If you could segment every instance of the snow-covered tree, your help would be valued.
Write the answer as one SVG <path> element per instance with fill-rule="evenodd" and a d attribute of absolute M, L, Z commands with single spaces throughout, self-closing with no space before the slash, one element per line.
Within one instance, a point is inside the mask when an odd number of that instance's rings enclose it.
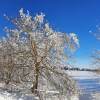
<path fill-rule="evenodd" d="M 8 84 L 9 84 L 9 83 L 12 79 L 13 74 L 12 76 L 13 72 L 14 74 L 14 70 L 15 60 L 14 62 L 15 56 L 16 46 L 13 44 L 16 44 L 16 37 L 15 36 L 11 36 L 11 34 L 7 34 L 7 36 L 2 38 L 0 42 L 0 46 L 1 44 L 0 49 L 1 51 L 0 54 L 1 61 L 0 59 L 1 63 L 0 61 L 0 66 L 2 70 L 1 70 L 4 76 L 3 75 L 3 80 L 5 80 L 5 83 Z"/>
<path fill-rule="evenodd" d="M 50 27 L 49 23 L 44 19 L 45 15 L 43 13 L 39 14 L 38 14 L 34 17 L 32 17 L 29 13 L 29 11 L 27 11 L 26 15 L 23 11 L 23 9 L 20 9 L 19 14 L 19 16 L 13 19 L 7 18 L 15 25 L 15 29 L 7 29 L 8 34 L 10 34 L 8 39 L 6 39 L 6 40 L 8 44 L 9 39 L 13 36 L 17 38 L 11 38 L 13 39 L 11 43 L 9 44 L 13 46 L 13 48 L 8 52 L 15 56 L 13 60 L 15 69 L 17 70 L 14 70 L 14 74 L 16 73 L 19 78 L 20 81 L 23 82 L 31 82 L 32 85 L 31 90 L 34 94 L 35 93 L 40 89 L 47 89 L 44 87 L 49 85 L 49 87 L 47 88 L 56 90 L 63 94 L 72 93 L 76 93 L 77 91 L 75 84 L 75 82 L 62 70 L 61 69 L 62 65 L 67 61 L 72 50 L 76 50 L 79 46 L 79 41 L 75 33 L 71 33 L 69 34 L 55 31 L 52 27 Z M 11 52 L 14 47 L 14 52 L 15 53 Z M 13 75 L 13 76 L 16 80 L 15 76 L 17 75 Z"/>
<path fill-rule="evenodd" d="M 93 61 L 92 62 L 95 68 L 100 72 L 100 50 L 99 49 L 95 49 L 92 54 Z M 96 32 L 89 31 L 92 32 L 94 36 L 95 36 L 98 41 L 100 41 L 100 27 L 98 25 L 97 28 Z"/>

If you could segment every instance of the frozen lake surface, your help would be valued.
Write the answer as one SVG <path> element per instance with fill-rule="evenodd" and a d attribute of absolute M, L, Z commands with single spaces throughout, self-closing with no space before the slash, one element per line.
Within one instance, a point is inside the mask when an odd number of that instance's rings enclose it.
<path fill-rule="evenodd" d="M 92 72 L 84 71 L 71 71 L 67 73 L 69 74 L 69 75 L 73 77 L 76 81 L 79 88 L 81 92 L 80 97 L 79 95 L 79 100 L 100 100 L 100 75 L 97 74 Z"/>

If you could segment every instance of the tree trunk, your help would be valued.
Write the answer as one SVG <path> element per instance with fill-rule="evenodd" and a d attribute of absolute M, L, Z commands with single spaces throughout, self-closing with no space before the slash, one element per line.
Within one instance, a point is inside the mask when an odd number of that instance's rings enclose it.
<path fill-rule="evenodd" d="M 8 85 L 11 79 L 11 74 L 9 73 L 7 73 L 7 80 L 5 81 L 6 85 Z"/>
<path fill-rule="evenodd" d="M 38 85 L 39 72 L 39 67 L 38 62 L 35 66 L 35 81 L 33 81 L 33 85 L 31 89 L 32 93 L 37 93 Z"/>

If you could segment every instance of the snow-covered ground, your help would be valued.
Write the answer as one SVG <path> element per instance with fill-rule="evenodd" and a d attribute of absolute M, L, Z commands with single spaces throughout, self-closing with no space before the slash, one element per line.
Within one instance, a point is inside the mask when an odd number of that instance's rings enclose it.
<path fill-rule="evenodd" d="M 73 79 L 75 79 L 78 85 L 80 90 L 82 90 L 82 91 L 80 95 L 81 96 L 73 95 L 71 98 L 71 100 L 100 100 L 100 75 L 97 75 L 96 73 L 85 71 L 70 71 L 69 73 L 69 71 L 66 73 L 70 74 L 68 75 L 73 77 Z M 7 91 L 2 89 L 2 87 L 6 86 L 2 83 L 0 83 L 0 100 L 40 100 L 35 96 L 33 96 L 33 95 L 29 93 L 30 94 L 25 93 L 15 92 L 10 93 L 12 92 L 7 92 Z M 55 98 L 50 99 L 49 98 L 45 100 L 59 100 Z M 67 98 L 60 98 L 60 100 L 70 100 Z M 51 91 L 46 91 L 49 92 L 53 92 Z"/>
<path fill-rule="evenodd" d="M 17 92 L 16 92 L 12 93 L 14 92 L 10 93 L 5 90 L 1 90 L 0 88 L 0 100 L 40 100 L 37 96 L 33 96 L 32 94 L 24 94 Z M 54 96 L 52 97 L 48 98 L 50 97 L 42 99 L 41 100 L 69 100 L 69 99 L 63 96 L 63 98 L 62 98 L 59 96 Z M 79 100 L 78 96 L 77 95 L 73 95 L 70 99 L 71 100 Z M 52 93 L 51 92 L 53 91 L 48 91 L 51 95 Z"/>
<path fill-rule="evenodd" d="M 0 100 L 40 100 L 38 98 L 32 95 L 26 94 L 22 94 L 17 92 L 13 93 L 10 93 L 6 91 L 2 90 L 0 90 Z"/>

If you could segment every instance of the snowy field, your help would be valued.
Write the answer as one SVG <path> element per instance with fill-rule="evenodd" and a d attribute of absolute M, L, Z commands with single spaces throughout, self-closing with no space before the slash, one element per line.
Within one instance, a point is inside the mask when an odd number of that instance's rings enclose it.
<path fill-rule="evenodd" d="M 74 96 L 71 97 L 71 100 L 100 100 L 100 75 L 98 75 L 95 73 L 90 72 L 86 71 L 71 71 L 66 73 L 70 74 L 68 75 L 70 76 L 74 77 L 72 78 L 75 79 L 78 86 L 81 91 L 80 95 L 79 97 L 74 95 Z M 8 92 L 5 90 L 3 90 L 0 88 L 0 100 L 40 100 L 35 96 L 34 96 L 31 94 L 26 94 L 18 92 L 12 93 Z M 0 87 L 5 87 L 4 86 L 1 82 Z M 59 99 L 61 100 L 70 100 L 66 98 L 64 99 Z M 52 98 L 52 100 L 58 100 L 58 99 L 54 99 Z M 50 100 L 51 100 L 51 99 L 47 99 Z"/>

